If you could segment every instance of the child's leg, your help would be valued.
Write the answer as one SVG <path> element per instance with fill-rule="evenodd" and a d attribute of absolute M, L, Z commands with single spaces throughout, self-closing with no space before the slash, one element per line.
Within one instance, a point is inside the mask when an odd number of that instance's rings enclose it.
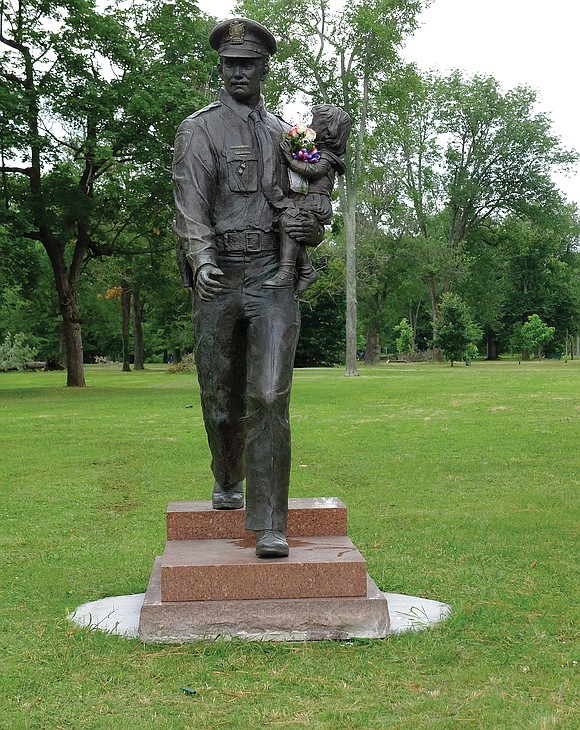
<path fill-rule="evenodd" d="M 280 252 L 280 256 L 279 269 L 277 274 L 263 283 L 263 286 L 267 288 L 289 288 L 294 286 L 294 275 L 297 258 L 301 247 L 294 239 L 290 237 L 286 231 L 286 216 L 282 214 L 279 224 Z"/>
<path fill-rule="evenodd" d="M 318 275 L 311 262 L 305 245 L 301 245 L 299 249 L 298 255 L 296 260 L 296 264 L 298 272 L 298 280 L 296 286 L 296 294 L 300 294 L 306 290 L 311 284 L 315 283 L 318 278 Z"/>

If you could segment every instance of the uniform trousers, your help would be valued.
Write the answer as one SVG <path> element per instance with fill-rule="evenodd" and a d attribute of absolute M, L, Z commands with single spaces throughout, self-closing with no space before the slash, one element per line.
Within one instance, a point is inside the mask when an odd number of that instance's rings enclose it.
<path fill-rule="evenodd" d="M 236 252 L 218 254 L 217 266 L 225 273 L 221 280 L 226 288 L 207 303 L 194 294 L 193 318 L 196 360 L 204 421 L 212 458 L 211 468 L 216 482 L 224 488 L 246 479 L 246 527 L 251 530 L 286 530 L 290 468 L 290 439 L 289 406 L 294 358 L 300 327 L 299 306 L 292 289 L 263 288 L 262 283 L 278 273 L 278 252 Z"/>

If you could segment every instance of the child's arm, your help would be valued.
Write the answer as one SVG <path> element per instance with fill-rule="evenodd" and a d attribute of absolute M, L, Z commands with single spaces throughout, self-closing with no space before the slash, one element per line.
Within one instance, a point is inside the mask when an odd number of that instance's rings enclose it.
<path fill-rule="evenodd" d="M 287 166 L 295 172 L 299 174 L 307 180 L 316 180 L 325 176 L 330 170 L 332 166 L 329 160 L 323 153 L 317 163 L 308 163 L 297 160 L 292 156 L 291 145 L 288 140 L 284 140 L 280 144 L 284 161 Z"/>
<path fill-rule="evenodd" d="M 288 162 L 290 169 L 299 174 L 307 180 L 317 180 L 322 178 L 331 170 L 332 166 L 329 159 L 322 155 L 321 158 L 315 163 L 309 163 L 300 161 L 293 158 Z"/>

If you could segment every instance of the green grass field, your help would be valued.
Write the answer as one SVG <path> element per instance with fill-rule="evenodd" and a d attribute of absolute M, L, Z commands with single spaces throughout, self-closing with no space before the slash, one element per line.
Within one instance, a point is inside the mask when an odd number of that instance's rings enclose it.
<path fill-rule="evenodd" d="M 164 511 L 169 500 L 210 498 L 209 460 L 195 375 L 169 375 L 158 366 L 136 374 L 87 368 L 87 389 L 66 389 L 62 373 L 0 373 L 0 728 L 184 729 L 269 728 L 539 729 L 578 728 L 578 611 L 578 534 L 580 467 L 580 362 L 475 363 L 472 367 L 394 364 L 362 370 L 359 378 L 345 379 L 341 370 L 297 370 L 292 399 L 293 461 L 291 496 L 338 496 L 349 507 L 349 534 L 367 559 L 369 572 L 382 590 L 439 599 L 453 605 L 453 617 L 437 628 L 376 641 L 275 644 L 219 641 L 179 646 L 150 645 L 79 628 L 65 618 L 76 605 L 103 597 L 144 592 L 154 557 L 164 549 Z M 194 697 L 179 691 L 183 685 L 198 690 Z"/>

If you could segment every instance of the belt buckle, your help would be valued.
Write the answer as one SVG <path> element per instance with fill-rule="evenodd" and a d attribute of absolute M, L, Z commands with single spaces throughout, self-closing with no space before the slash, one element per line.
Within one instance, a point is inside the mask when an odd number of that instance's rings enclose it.
<path fill-rule="evenodd" d="M 261 235 L 259 231 L 245 231 L 246 247 L 246 251 L 252 253 L 261 251 Z"/>

